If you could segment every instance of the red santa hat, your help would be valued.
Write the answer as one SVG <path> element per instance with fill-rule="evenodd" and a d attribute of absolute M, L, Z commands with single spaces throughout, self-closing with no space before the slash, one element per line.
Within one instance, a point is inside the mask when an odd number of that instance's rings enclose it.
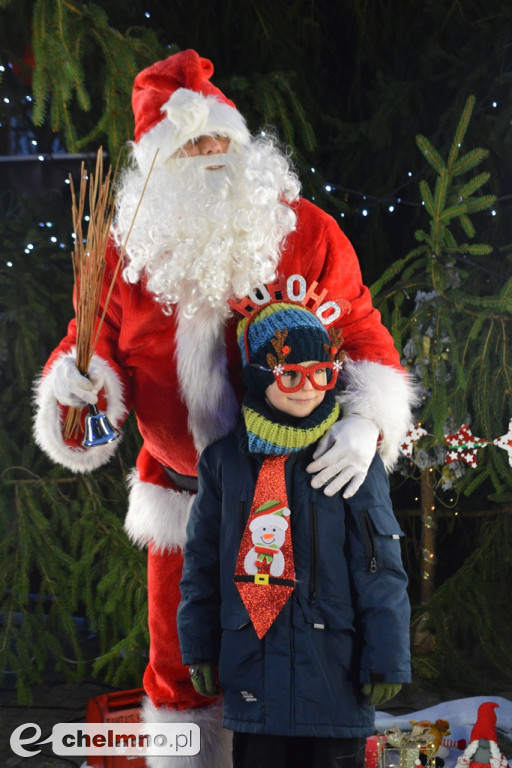
<path fill-rule="evenodd" d="M 234 104 L 210 80 L 214 71 L 213 62 L 199 56 L 196 51 L 189 49 L 177 53 L 142 70 L 135 78 L 132 96 L 132 104 L 135 121 L 135 152 L 137 159 L 149 156 L 151 163 L 157 149 L 163 163 L 188 141 L 206 134 L 215 134 L 227 137 L 235 143 L 244 144 L 249 143 L 250 135 L 244 119 Z"/>
<path fill-rule="evenodd" d="M 474 725 L 471 734 L 470 742 L 476 741 L 481 739 L 485 739 L 489 741 L 497 742 L 497 736 L 495 727 L 498 719 L 494 710 L 500 705 L 494 702 L 485 702 L 478 707 L 477 720 Z"/>

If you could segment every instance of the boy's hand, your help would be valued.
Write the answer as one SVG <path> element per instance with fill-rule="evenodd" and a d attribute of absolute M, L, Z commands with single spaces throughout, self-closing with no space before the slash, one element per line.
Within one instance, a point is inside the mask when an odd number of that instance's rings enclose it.
<path fill-rule="evenodd" d="M 379 436 L 379 429 L 373 421 L 357 414 L 352 414 L 344 417 L 333 425 L 320 441 L 313 455 L 314 461 L 307 466 L 306 470 L 311 473 L 316 473 L 311 482 L 312 488 L 319 488 L 325 485 L 324 492 L 327 496 L 332 496 L 346 485 L 343 495 L 346 499 L 354 495 L 363 482 L 377 450 L 377 443 Z"/>
<path fill-rule="evenodd" d="M 216 683 L 215 672 L 215 666 L 213 662 L 203 661 L 189 665 L 189 673 L 192 684 L 197 693 L 203 696 L 212 697 L 218 696 L 220 692 L 219 688 Z"/>
<path fill-rule="evenodd" d="M 384 683 L 367 683 L 362 686 L 362 692 L 368 699 L 368 703 L 371 706 L 375 706 L 383 703 L 393 698 L 398 694 L 402 687 L 402 684 Z"/>

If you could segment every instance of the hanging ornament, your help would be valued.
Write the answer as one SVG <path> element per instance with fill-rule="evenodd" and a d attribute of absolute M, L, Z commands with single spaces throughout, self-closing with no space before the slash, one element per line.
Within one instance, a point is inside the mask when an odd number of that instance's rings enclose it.
<path fill-rule="evenodd" d="M 507 451 L 510 466 L 512 466 L 512 419 L 510 419 L 507 433 L 493 440 L 488 440 L 474 436 L 467 424 L 463 424 L 456 433 L 446 435 L 441 438 L 428 432 L 420 426 L 411 423 L 404 439 L 400 446 L 401 453 L 408 458 L 413 460 L 414 444 L 427 435 L 443 441 L 449 448 L 444 461 L 448 464 L 463 461 L 473 468 L 477 467 L 477 451 L 489 445 L 494 445 Z"/>
<path fill-rule="evenodd" d="M 487 445 L 488 441 L 475 437 L 467 424 L 463 424 L 456 433 L 444 436 L 444 440 L 449 449 L 446 459 L 446 463 L 450 463 L 463 460 L 473 468 L 477 466 L 477 450 Z"/>
<path fill-rule="evenodd" d="M 404 440 L 400 447 L 402 453 L 409 458 L 411 458 L 413 453 L 413 449 L 414 443 L 429 433 L 420 426 L 416 426 L 411 422 L 409 429 L 407 432 Z"/>
<path fill-rule="evenodd" d="M 509 422 L 507 435 L 506 434 L 492 441 L 495 445 L 507 451 L 509 463 L 512 467 L 512 418 Z"/>

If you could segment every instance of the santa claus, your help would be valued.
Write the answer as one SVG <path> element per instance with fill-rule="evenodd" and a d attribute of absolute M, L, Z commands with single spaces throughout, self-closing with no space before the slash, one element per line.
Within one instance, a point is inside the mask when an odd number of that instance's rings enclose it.
<path fill-rule="evenodd" d="M 117 428 L 133 408 L 143 443 L 129 482 L 130 492 L 126 531 L 136 544 L 148 547 L 148 590 L 150 657 L 144 679 L 144 719 L 149 722 L 197 722 L 201 727 L 201 754 L 195 758 L 146 758 L 149 766 L 224 768 L 230 763 L 229 734 L 220 728 L 220 704 L 197 695 L 181 662 L 176 631 L 176 614 L 187 516 L 195 488 L 197 459 L 201 449 L 233 428 L 238 414 L 240 364 L 232 306 L 264 303 L 271 294 L 302 302 L 319 313 L 335 311 L 347 354 L 339 397 L 343 415 L 319 446 L 310 469 L 314 487 L 323 487 L 329 496 L 345 486 L 344 495 L 351 496 L 362 482 L 377 449 L 390 469 L 409 423 L 412 395 L 391 338 L 373 305 L 351 245 L 332 218 L 299 196 L 299 183 L 288 157 L 269 136 L 252 137 L 235 105 L 211 83 L 213 65 L 189 49 L 150 66 L 136 76 L 133 92 L 135 140 L 131 145 L 131 162 L 120 177 L 115 222 L 108 251 L 102 304 L 107 303 L 107 293 L 121 253 L 123 260 L 106 308 L 106 315 L 87 379 L 75 367 L 76 322 L 72 319 L 65 338 L 54 351 L 36 385 L 35 440 L 52 459 L 76 472 L 90 472 L 108 461 L 117 449 L 118 442 L 87 448 L 62 438 L 64 408 L 97 402 Z"/>

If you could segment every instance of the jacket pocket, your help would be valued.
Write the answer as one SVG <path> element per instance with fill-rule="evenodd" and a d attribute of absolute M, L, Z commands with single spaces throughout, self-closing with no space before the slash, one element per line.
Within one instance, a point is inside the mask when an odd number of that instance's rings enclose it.
<path fill-rule="evenodd" d="M 306 601 L 297 597 L 298 598 L 292 598 L 293 602 L 292 622 L 295 627 L 307 625 L 314 630 L 321 631 L 326 629 L 354 631 L 354 627 L 353 623 L 354 613 L 353 607 L 347 604 L 326 600 L 319 599 L 314 601 L 310 600 Z"/>
<path fill-rule="evenodd" d="M 358 654 L 357 638 L 351 622 L 352 610 L 350 606 L 321 600 L 314 604 L 308 603 L 294 605 L 293 620 L 293 688 L 294 716 L 296 723 L 311 728 L 317 725 L 323 734 L 332 736 L 327 729 L 337 727 L 353 728 L 360 725 L 360 713 L 354 681 L 356 674 Z"/>
<path fill-rule="evenodd" d="M 400 540 L 404 535 L 393 513 L 386 507 L 374 506 L 360 510 L 359 515 L 367 569 L 371 573 L 375 573 L 381 568 L 389 567 L 395 563 L 397 555 L 400 551 Z"/>
<path fill-rule="evenodd" d="M 223 704 L 224 718 L 229 724 L 225 727 L 241 729 L 241 723 L 264 723 L 265 694 L 264 676 L 265 664 L 263 653 L 264 644 L 258 639 L 251 622 L 230 628 L 226 625 L 239 623 L 233 615 L 223 626 L 221 640 L 221 649 L 218 668 L 218 680 L 223 693 Z"/>
<path fill-rule="evenodd" d="M 361 510 L 359 514 L 365 554 L 365 558 L 367 569 L 370 573 L 375 573 L 377 570 L 378 561 L 377 560 L 377 547 L 375 531 L 368 510 Z"/>

